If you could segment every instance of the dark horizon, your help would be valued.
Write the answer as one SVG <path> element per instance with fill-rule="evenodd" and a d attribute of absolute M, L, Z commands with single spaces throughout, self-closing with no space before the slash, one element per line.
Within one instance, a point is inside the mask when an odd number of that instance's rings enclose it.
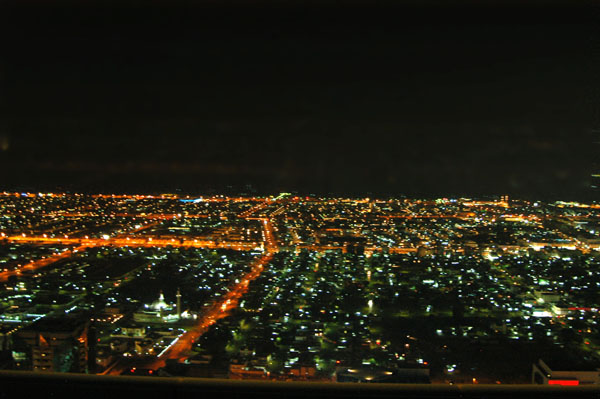
<path fill-rule="evenodd" d="M 304 194 L 407 196 L 459 196 L 508 195 L 526 198 L 596 200 L 593 174 L 598 172 L 597 74 L 598 48 L 597 9 L 560 5 L 553 8 L 508 6 L 417 7 L 413 4 L 395 7 L 381 1 L 378 7 L 294 5 L 224 6 L 121 7 L 117 5 L 80 7 L 66 1 L 59 7 L 6 6 L 2 33 L 9 39 L 1 58 L 1 190 L 67 190 L 93 192 L 168 192 L 247 191 L 248 184 L 261 194 L 292 190 Z"/>

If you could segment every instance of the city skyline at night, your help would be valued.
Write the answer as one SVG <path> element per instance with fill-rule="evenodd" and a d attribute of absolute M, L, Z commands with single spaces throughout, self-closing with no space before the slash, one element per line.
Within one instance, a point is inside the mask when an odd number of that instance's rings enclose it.
<path fill-rule="evenodd" d="M 100 397 L 167 392 L 167 396 L 306 398 L 496 397 L 512 393 L 548 398 L 568 393 L 597 395 L 600 388 L 600 149 L 598 9 L 591 4 L 556 0 L 544 8 L 539 1 L 209 0 L 127 2 L 8 0 L 0 2 L 0 35 L 5 39 L 0 61 L 0 396 L 22 395 L 39 386 L 56 396 Z"/>
<path fill-rule="evenodd" d="M 270 196 L 210 196 L 37 193 L 4 193 L 0 197 L 3 217 L 0 221 L 2 308 L 2 347 L 11 354 L 1 367 L 20 370 L 78 372 L 106 375 L 195 376 L 251 380 L 337 381 L 342 382 L 479 383 L 596 384 L 599 347 L 596 261 L 600 258 L 600 205 L 595 203 L 530 201 L 503 196 L 493 199 L 439 198 L 434 200 L 404 199 L 301 197 L 288 193 Z"/>

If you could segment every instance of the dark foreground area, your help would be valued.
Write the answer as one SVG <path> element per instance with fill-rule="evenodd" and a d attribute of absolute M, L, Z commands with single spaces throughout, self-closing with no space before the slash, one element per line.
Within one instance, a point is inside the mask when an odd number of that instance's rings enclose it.
<path fill-rule="evenodd" d="M 316 383 L 238 381 L 215 379 L 140 377 L 117 377 L 71 374 L 48 373 L 40 374 L 24 372 L 0 371 L 0 398 L 29 397 L 42 392 L 53 397 L 84 397 L 88 398 L 133 397 L 162 397 L 179 398 L 197 396 L 227 398 L 258 397 L 266 399 L 275 398 L 345 398 L 488 398 L 518 397 L 539 398 L 578 398 L 589 397 L 598 398 L 600 394 L 600 387 L 595 386 L 575 387 L 565 387 L 522 385 L 442 385 L 388 384 Z"/>

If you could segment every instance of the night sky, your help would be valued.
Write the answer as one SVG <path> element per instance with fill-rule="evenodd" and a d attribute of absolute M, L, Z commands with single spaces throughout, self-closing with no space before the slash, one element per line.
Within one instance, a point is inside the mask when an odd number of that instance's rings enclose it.
<path fill-rule="evenodd" d="M 197 194 L 226 191 L 273 193 L 288 191 L 318 194 L 396 196 L 509 195 L 545 199 L 598 199 L 591 174 L 600 172 L 600 131 L 598 124 L 600 52 L 597 8 L 451 5 L 446 7 L 349 3 L 319 6 L 288 2 L 274 3 L 169 5 L 154 1 L 151 6 L 75 6 L 76 2 L 43 6 L 35 2 L 27 6 L 4 5 L 0 30 L 4 48 L 0 56 L 0 190 L 59 190 L 102 192 L 186 192 Z"/>

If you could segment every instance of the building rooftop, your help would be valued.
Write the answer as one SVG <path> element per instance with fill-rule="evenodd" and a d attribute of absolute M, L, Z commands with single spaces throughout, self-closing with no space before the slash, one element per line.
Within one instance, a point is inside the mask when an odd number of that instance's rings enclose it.
<path fill-rule="evenodd" d="M 86 324 L 86 321 L 80 318 L 68 317 L 47 317 L 41 319 L 29 326 L 24 329 L 25 330 L 43 332 L 57 333 L 66 332 L 71 332 L 77 329 Z"/>
<path fill-rule="evenodd" d="M 541 359 L 553 372 L 560 371 L 597 371 L 600 367 L 600 363 L 598 362 L 587 361 L 581 358 L 577 358 L 564 354 L 559 354 L 555 353 L 546 355 Z"/>

